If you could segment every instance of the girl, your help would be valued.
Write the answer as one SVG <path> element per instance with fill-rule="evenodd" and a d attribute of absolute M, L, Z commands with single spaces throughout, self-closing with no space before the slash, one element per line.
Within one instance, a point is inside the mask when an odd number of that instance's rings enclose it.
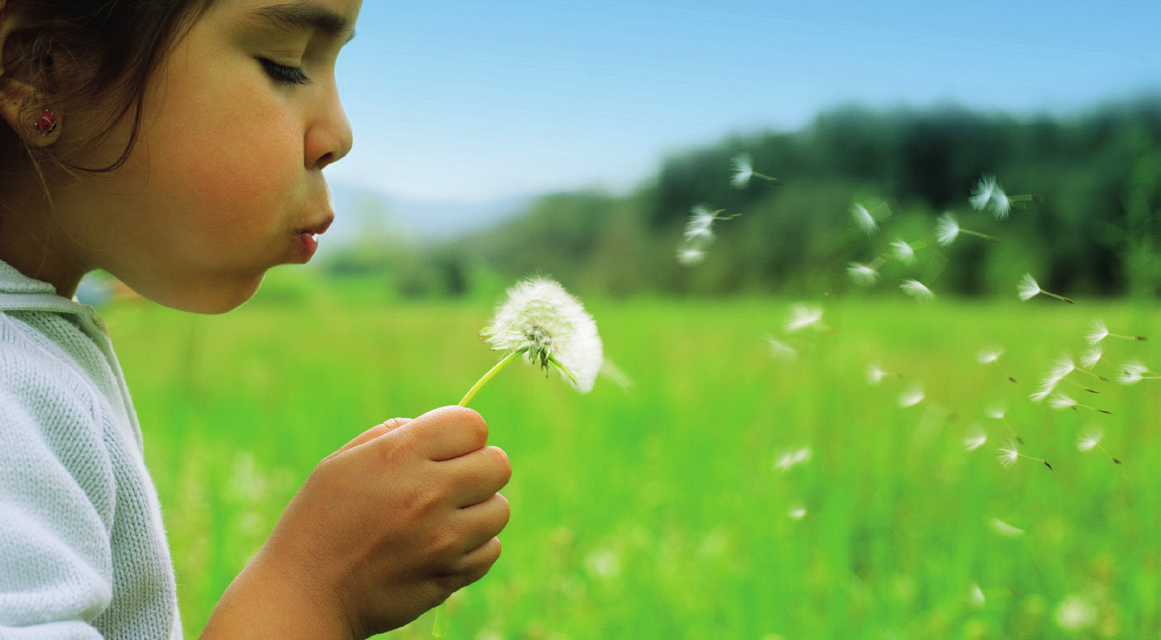
<path fill-rule="evenodd" d="M 337 95 L 333 69 L 341 47 L 352 37 L 361 0 L 0 0 L 0 272 L 0 638 L 180 638 L 173 572 L 153 486 L 143 463 L 141 432 L 104 324 L 93 310 L 71 300 L 80 280 L 91 269 L 105 269 L 144 296 L 164 305 L 200 313 L 227 312 L 252 296 L 270 266 L 309 261 L 333 216 L 322 170 L 349 152 L 352 135 Z M 509 519 L 508 505 L 499 492 L 512 472 L 504 452 L 486 445 L 487 425 L 471 410 L 443 407 L 412 420 L 393 419 L 373 427 L 321 462 L 285 511 L 264 547 L 225 592 L 203 635 L 208 638 L 360 638 L 404 624 L 487 572 L 500 553 L 497 535 Z"/>

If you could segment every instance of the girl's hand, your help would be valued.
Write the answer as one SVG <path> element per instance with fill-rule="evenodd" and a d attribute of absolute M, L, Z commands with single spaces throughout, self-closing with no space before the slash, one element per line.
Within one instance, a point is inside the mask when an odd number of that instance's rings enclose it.
<path fill-rule="evenodd" d="M 460 407 L 444 407 L 411 420 L 395 419 L 370 429 L 321 462 L 286 509 L 264 547 L 228 589 L 202 637 L 362 638 L 404 625 L 447 598 L 453 592 L 485 575 L 500 554 L 498 535 L 509 519 L 508 501 L 497 492 L 510 480 L 511 467 L 504 451 L 486 446 L 487 426 L 477 412 Z"/>

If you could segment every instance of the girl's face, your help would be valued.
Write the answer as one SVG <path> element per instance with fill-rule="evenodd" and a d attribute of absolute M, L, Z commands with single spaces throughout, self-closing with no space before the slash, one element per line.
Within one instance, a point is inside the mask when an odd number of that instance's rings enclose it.
<path fill-rule="evenodd" d="M 258 287 L 266 270 L 281 263 L 306 263 L 317 247 L 314 234 L 324 231 L 334 216 L 322 168 L 348 154 L 353 136 L 338 97 L 334 67 L 341 47 L 351 38 L 362 0 L 307 0 L 303 1 L 217 0 L 176 45 L 156 73 L 146 100 L 142 133 L 124 167 L 109 175 L 87 176 L 53 191 L 54 202 L 65 240 L 58 241 L 62 259 L 84 269 L 106 269 L 142 295 L 167 306 L 205 313 L 225 312 L 247 300 Z M 128 125 L 104 149 L 98 149 L 90 160 L 96 165 L 115 157 L 126 141 Z"/>

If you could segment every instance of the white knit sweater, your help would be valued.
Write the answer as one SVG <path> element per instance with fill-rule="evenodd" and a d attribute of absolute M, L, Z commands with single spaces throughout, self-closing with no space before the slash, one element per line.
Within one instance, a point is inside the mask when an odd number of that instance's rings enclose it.
<path fill-rule="evenodd" d="M 181 638 L 173 571 L 154 487 L 144 464 L 142 437 L 124 379 L 104 323 L 92 308 L 57 296 L 52 286 L 26 277 L 0 261 L 0 639 Z"/>

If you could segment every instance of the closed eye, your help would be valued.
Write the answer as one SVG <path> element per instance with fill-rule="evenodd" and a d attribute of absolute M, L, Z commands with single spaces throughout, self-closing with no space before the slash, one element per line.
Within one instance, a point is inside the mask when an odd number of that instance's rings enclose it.
<path fill-rule="evenodd" d="M 257 58 L 266 74 L 277 83 L 292 85 L 303 85 L 310 84 L 311 80 L 305 75 L 301 68 L 282 65 L 264 58 Z"/>

